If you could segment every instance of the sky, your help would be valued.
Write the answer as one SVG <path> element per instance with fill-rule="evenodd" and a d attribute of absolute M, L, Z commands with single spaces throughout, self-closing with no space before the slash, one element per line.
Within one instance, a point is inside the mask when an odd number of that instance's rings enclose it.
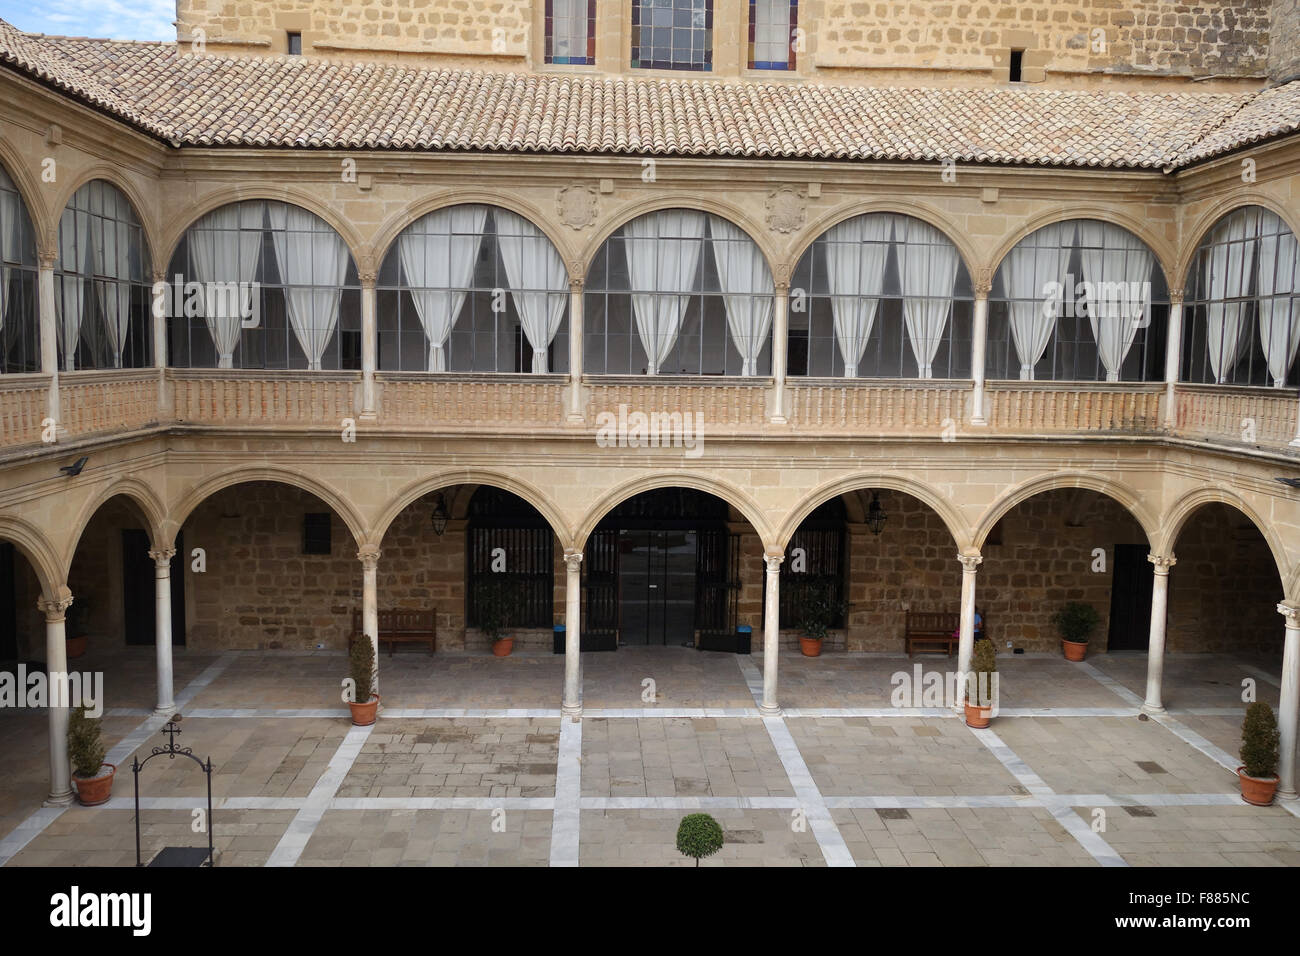
<path fill-rule="evenodd" d="M 26 32 L 134 40 L 175 40 L 175 0 L 0 0 L 0 18 Z"/>

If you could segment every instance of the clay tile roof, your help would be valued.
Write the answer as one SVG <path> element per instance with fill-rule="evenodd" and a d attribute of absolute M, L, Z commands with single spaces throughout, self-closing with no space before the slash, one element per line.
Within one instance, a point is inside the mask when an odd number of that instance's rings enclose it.
<path fill-rule="evenodd" d="M 914 161 L 1090 167 L 1172 169 L 1300 128 L 1300 83 L 1248 93 L 1185 93 L 1058 89 L 912 89 L 626 76 L 616 77 L 420 68 L 377 63 L 343 63 L 300 57 L 240 57 L 181 53 L 176 45 L 28 35 L 0 20 L 0 62 L 163 139 L 183 145 L 214 146 L 445 150 Z"/>

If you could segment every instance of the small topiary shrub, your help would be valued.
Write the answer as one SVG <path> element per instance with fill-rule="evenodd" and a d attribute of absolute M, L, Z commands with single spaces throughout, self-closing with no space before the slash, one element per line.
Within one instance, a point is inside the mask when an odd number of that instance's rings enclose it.
<path fill-rule="evenodd" d="M 1101 621 L 1100 615 L 1092 605 L 1080 602 L 1071 602 L 1062 606 L 1052 617 L 1052 622 L 1064 640 L 1077 643 L 1087 643 Z"/>
<path fill-rule="evenodd" d="M 844 603 L 835 599 L 830 586 L 822 581 L 806 588 L 799 606 L 799 627 L 805 637 L 820 641 L 826 637 L 831 626 L 845 611 Z"/>
<path fill-rule="evenodd" d="M 479 629 L 494 643 L 508 636 L 505 632 L 508 627 L 513 609 L 514 594 L 505 581 L 489 576 L 478 583 L 475 594 L 475 608 Z"/>
<path fill-rule="evenodd" d="M 86 714 L 86 708 L 82 704 L 71 711 L 68 729 L 68 750 L 75 774 L 86 779 L 97 777 L 102 766 L 106 751 L 101 739 L 100 723 L 98 719 L 90 717 Z"/>
<path fill-rule="evenodd" d="M 374 658 L 374 647 L 371 640 L 364 635 L 353 641 L 349 654 L 350 658 L 350 676 L 354 683 L 355 695 L 355 703 L 362 704 L 369 702 L 374 686 L 375 667 Z"/>
<path fill-rule="evenodd" d="M 677 834 L 676 845 L 679 852 L 686 856 L 693 857 L 697 866 L 701 858 L 710 856 L 720 850 L 724 842 L 723 831 L 715 819 L 706 813 L 689 814 L 681 820 Z"/>
<path fill-rule="evenodd" d="M 1274 713 L 1267 703 L 1260 701 L 1248 705 L 1242 727 L 1242 745 L 1240 754 L 1246 776 L 1267 779 L 1277 775 L 1280 738 Z"/>
<path fill-rule="evenodd" d="M 971 672 L 968 676 L 968 699 L 974 706 L 988 706 L 992 704 L 992 675 L 997 672 L 996 653 L 992 641 L 987 639 L 975 642 L 971 666 Z"/>

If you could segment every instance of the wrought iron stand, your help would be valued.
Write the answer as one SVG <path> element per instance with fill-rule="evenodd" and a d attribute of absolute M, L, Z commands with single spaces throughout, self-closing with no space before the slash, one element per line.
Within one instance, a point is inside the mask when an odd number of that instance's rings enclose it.
<path fill-rule="evenodd" d="M 169 743 L 164 747 L 154 747 L 151 754 L 142 761 L 134 757 L 132 766 L 135 788 L 135 818 L 137 867 L 144 866 L 141 855 L 139 774 L 145 765 L 156 756 L 165 755 L 174 760 L 177 755 L 185 756 L 196 762 L 205 773 L 207 785 L 207 814 L 204 825 L 208 835 L 208 843 L 206 859 L 198 865 L 210 867 L 214 866 L 212 799 L 211 776 L 213 767 L 210 756 L 206 764 L 193 754 L 191 748 L 176 747 L 175 736 L 183 732 L 176 726 L 182 719 L 181 714 L 175 714 L 160 732 L 169 735 Z"/>

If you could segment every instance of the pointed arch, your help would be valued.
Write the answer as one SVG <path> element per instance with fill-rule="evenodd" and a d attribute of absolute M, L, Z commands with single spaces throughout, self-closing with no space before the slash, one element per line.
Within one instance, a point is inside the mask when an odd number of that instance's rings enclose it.
<path fill-rule="evenodd" d="M 1187 230 L 1187 238 L 1180 249 L 1175 274 L 1181 287 L 1189 286 L 1189 273 L 1194 264 L 1197 252 L 1220 221 L 1240 209 L 1251 207 L 1259 207 L 1274 213 L 1291 231 L 1293 235 L 1300 236 L 1300 216 L 1292 209 L 1265 194 L 1253 192 L 1225 197 L 1212 204 L 1199 214 L 1196 220 Z"/>
<path fill-rule="evenodd" d="M 105 164 L 97 164 L 81 171 L 63 187 L 57 199 L 52 226 L 53 234 L 48 238 L 51 244 L 57 243 L 59 227 L 63 212 L 76 194 L 83 187 L 97 180 L 103 181 L 117 189 L 125 196 L 140 224 L 146 249 L 154 268 L 165 267 L 167 263 L 160 263 L 154 258 L 158 250 L 159 237 L 155 211 L 148 203 L 148 199 L 129 178 L 122 175 L 115 167 Z"/>
<path fill-rule="evenodd" d="M 48 600 L 56 600 L 67 593 L 65 566 L 59 559 L 54 548 L 42 532 L 35 526 L 23 519 L 12 515 L 0 515 L 0 540 L 9 541 L 28 561 L 37 575 L 44 597 Z"/>
<path fill-rule="evenodd" d="M 1156 234 L 1148 223 L 1122 212 L 1099 206 L 1080 205 L 1067 208 L 1051 210 L 1026 220 L 1020 229 L 1006 237 L 990 258 L 988 266 L 990 281 L 996 276 L 1007 256 L 1019 243 L 1041 229 L 1054 224 L 1082 220 L 1096 220 L 1121 228 L 1143 243 L 1152 253 L 1168 288 L 1172 288 L 1178 256 L 1177 248 Z"/>

